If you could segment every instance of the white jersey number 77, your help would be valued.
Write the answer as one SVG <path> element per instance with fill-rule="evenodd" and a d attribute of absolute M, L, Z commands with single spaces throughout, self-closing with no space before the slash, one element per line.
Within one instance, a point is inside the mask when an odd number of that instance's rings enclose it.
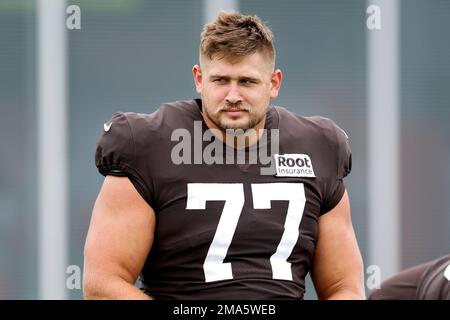
<path fill-rule="evenodd" d="M 213 239 L 205 259 L 203 266 L 206 282 L 233 279 L 231 263 L 223 263 L 235 232 L 245 201 L 243 184 L 239 183 L 189 183 L 187 187 L 187 202 L 186 209 L 206 209 L 206 201 L 226 201 Z M 284 227 L 284 231 L 275 253 L 270 257 L 273 279 L 292 280 L 291 264 L 287 260 L 291 254 L 299 236 L 299 228 L 303 214 L 306 201 L 303 183 L 265 183 L 265 184 L 251 184 L 254 209 L 271 209 L 271 200 L 284 200 L 289 201 Z"/>

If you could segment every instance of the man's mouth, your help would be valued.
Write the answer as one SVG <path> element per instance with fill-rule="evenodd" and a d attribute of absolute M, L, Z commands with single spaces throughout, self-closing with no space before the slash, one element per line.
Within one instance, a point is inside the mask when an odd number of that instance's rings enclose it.
<path fill-rule="evenodd" d="M 236 108 L 233 108 L 229 109 L 223 111 L 229 114 L 238 114 L 246 111 L 247 110 Z"/>
<path fill-rule="evenodd" d="M 227 114 L 227 115 L 234 116 L 238 116 L 245 112 L 247 112 L 249 111 L 244 108 L 235 107 L 229 108 L 228 108 L 221 111 Z"/>

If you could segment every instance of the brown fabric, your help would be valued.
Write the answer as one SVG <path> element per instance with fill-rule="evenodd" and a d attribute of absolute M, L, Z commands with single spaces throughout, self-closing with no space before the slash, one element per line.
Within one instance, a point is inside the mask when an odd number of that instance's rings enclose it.
<path fill-rule="evenodd" d="M 367 300 L 450 300 L 450 281 L 444 277 L 444 272 L 446 268 L 450 263 L 450 255 L 446 255 L 432 261 L 409 268 L 400 272 L 383 282 L 380 289 L 373 290 Z"/>
<path fill-rule="evenodd" d="M 450 264 L 450 255 L 447 255 L 435 260 L 434 260 L 424 272 L 421 278 L 418 286 L 417 295 L 417 300 L 450 300 L 450 283 L 449 279 L 445 278 L 444 273 L 446 269 Z"/>
<path fill-rule="evenodd" d="M 174 129 L 183 128 L 189 132 L 195 145 L 193 121 L 201 121 L 201 99 L 164 104 L 151 114 L 114 113 L 110 130 L 101 134 L 96 151 L 96 164 L 101 174 L 127 175 L 144 198 L 155 211 L 157 216 L 156 228 L 153 246 L 142 271 L 141 279 L 146 292 L 157 299 L 259 299 L 303 298 L 305 289 L 305 278 L 311 267 L 317 235 L 317 222 L 320 216 L 330 210 L 339 202 L 345 190 L 343 179 L 351 170 L 351 155 L 348 142 L 343 132 L 329 119 L 318 117 L 307 118 L 296 115 L 280 107 L 269 107 L 266 117 L 266 129 L 280 129 L 280 154 L 306 154 L 310 157 L 316 177 L 281 177 L 260 174 L 261 164 L 174 164 L 171 160 L 171 149 L 180 142 L 170 140 Z M 203 267 L 208 250 L 213 240 L 224 205 L 224 201 L 208 201 L 204 210 L 186 210 L 188 183 L 242 184 L 245 201 L 224 262 L 231 262 L 233 279 L 218 281 L 206 282 Z M 293 281 L 273 279 L 270 257 L 275 253 L 284 231 L 288 201 L 271 201 L 271 209 L 255 209 L 253 203 L 252 184 L 296 183 L 304 186 L 306 202 L 299 230 L 300 234 L 293 250 L 287 261 L 291 264 Z M 205 148 L 209 142 L 201 142 L 201 148 Z M 207 130 L 206 124 L 202 121 L 202 131 Z M 269 130 L 267 144 L 270 145 L 271 134 Z"/>
<path fill-rule="evenodd" d="M 417 287 L 421 277 L 424 272 L 428 267 L 431 263 L 425 263 L 405 270 L 398 273 L 392 277 L 388 279 L 382 283 L 380 289 L 376 289 L 370 293 L 367 299 L 370 300 L 414 300 L 416 297 Z"/>

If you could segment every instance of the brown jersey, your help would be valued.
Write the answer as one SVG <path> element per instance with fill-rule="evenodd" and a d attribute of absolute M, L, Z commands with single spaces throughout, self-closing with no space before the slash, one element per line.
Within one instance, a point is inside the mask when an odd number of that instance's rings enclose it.
<path fill-rule="evenodd" d="M 382 283 L 380 289 L 376 289 L 369 295 L 368 300 L 450 300 L 450 255 L 446 255 L 431 261 L 418 265 L 414 266 L 399 272 Z"/>
<path fill-rule="evenodd" d="M 212 162 L 197 157 L 202 151 L 206 152 L 215 138 L 198 141 L 198 134 L 204 134 L 208 128 L 202 120 L 200 99 L 163 104 L 153 114 L 115 113 L 100 137 L 95 155 L 96 165 L 102 175 L 128 176 L 138 191 L 156 213 L 156 222 L 154 242 L 140 276 L 146 293 L 157 299 L 273 299 L 304 298 L 305 278 L 313 263 L 317 233 L 318 218 L 333 208 L 341 199 L 345 190 L 343 179 L 351 170 L 351 154 L 346 134 L 330 120 L 322 117 L 301 117 L 281 107 L 269 106 L 266 114 L 267 146 L 276 138 L 279 142 L 277 154 L 270 154 L 273 174 L 262 174 L 261 168 L 270 166 L 258 161 L 254 163 L 225 162 L 231 147 L 214 148 L 214 159 L 225 160 Z M 189 142 L 190 147 L 179 150 L 181 138 Z M 174 161 L 174 155 L 180 155 L 184 161 Z M 264 144 L 256 144 L 257 150 Z M 244 150 L 250 154 L 251 147 Z M 277 136 L 272 134 L 277 129 Z"/>
<path fill-rule="evenodd" d="M 450 300 L 450 255 L 446 255 L 435 260 L 429 263 L 427 268 L 423 273 L 417 285 L 416 300 Z"/>

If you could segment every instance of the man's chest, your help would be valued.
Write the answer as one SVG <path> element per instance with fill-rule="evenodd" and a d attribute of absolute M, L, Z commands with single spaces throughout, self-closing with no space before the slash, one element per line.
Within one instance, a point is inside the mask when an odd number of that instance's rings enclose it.
<path fill-rule="evenodd" d="M 265 176 L 260 175 L 258 166 L 250 166 L 240 167 L 236 165 L 228 166 L 221 165 L 219 169 L 213 166 L 193 168 L 188 173 L 172 171 L 170 176 L 166 175 L 167 182 L 156 186 L 160 205 L 157 211 L 157 228 L 155 234 L 155 239 L 161 250 L 175 252 L 192 252 L 194 256 L 204 257 L 205 276 L 211 280 L 219 280 L 231 271 L 223 270 L 225 261 L 230 261 L 237 265 L 266 264 L 265 270 L 273 272 L 275 278 L 290 280 L 292 275 L 289 261 L 304 259 L 312 254 L 317 233 L 317 221 L 320 210 L 320 198 L 317 181 L 310 178 Z"/>

